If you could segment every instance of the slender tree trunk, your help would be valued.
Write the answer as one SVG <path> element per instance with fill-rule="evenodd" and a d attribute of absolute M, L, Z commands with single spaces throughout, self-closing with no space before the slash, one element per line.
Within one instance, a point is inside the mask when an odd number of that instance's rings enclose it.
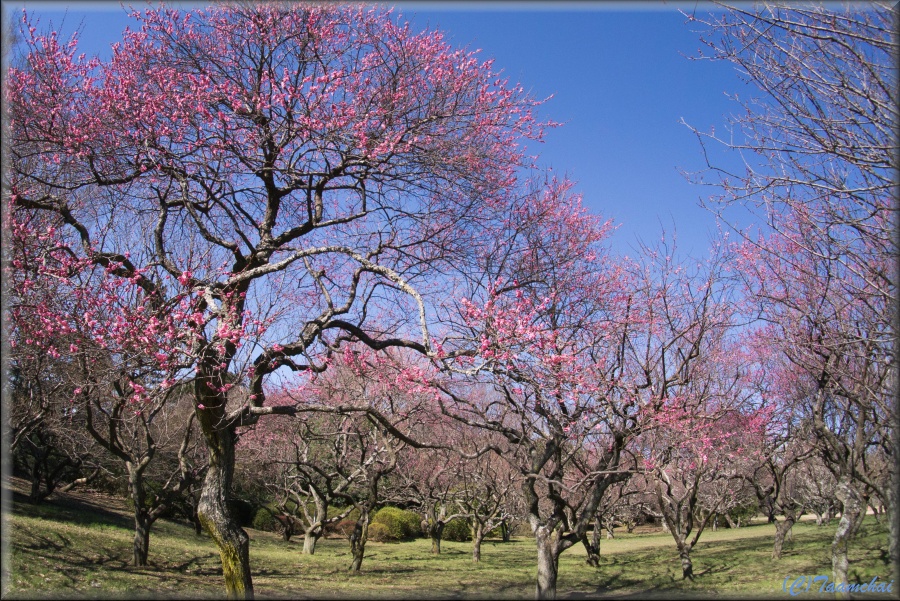
<path fill-rule="evenodd" d="M 900 580 L 900 543 L 898 543 L 898 537 L 900 537 L 900 508 L 897 507 L 896 496 L 896 492 L 894 492 L 889 500 L 889 504 L 886 508 L 888 512 L 889 540 L 889 555 L 892 566 L 892 577 L 896 580 Z"/>
<path fill-rule="evenodd" d="M 349 570 L 355 573 L 359 573 L 364 556 L 365 546 L 367 539 L 369 520 L 368 510 L 364 509 L 356 523 L 353 531 L 350 537 L 352 561 Z"/>
<path fill-rule="evenodd" d="M 197 512 L 195 511 L 192 517 L 192 521 L 194 528 L 196 536 L 200 536 L 203 532 L 203 528 L 202 523 Z"/>
<path fill-rule="evenodd" d="M 900 508 L 897 503 L 898 493 L 897 487 L 900 486 L 900 462 L 895 454 L 894 467 L 892 469 L 892 481 L 886 495 L 884 510 L 887 512 L 887 517 L 889 533 L 889 556 L 892 567 L 892 576 L 895 581 L 900 581 L 900 543 L 898 543 L 898 536 L 900 536 Z M 900 436 L 895 435 L 895 441 L 900 440 Z M 895 453 L 900 447 L 895 446 Z"/>
<path fill-rule="evenodd" d="M 866 505 L 865 501 L 849 480 L 849 477 L 843 477 L 837 482 L 836 495 L 843 505 L 842 516 L 837 528 L 832 546 L 833 583 L 837 584 L 841 583 L 846 584 L 848 580 L 849 561 L 848 556 L 849 544 L 857 532 L 863 518 Z"/>
<path fill-rule="evenodd" d="M 41 470 L 36 460 L 31 471 L 31 486 L 28 501 L 31 504 L 39 504 L 47 496 L 41 494 L 41 487 L 42 481 Z"/>
<path fill-rule="evenodd" d="M 678 543 L 679 557 L 681 561 L 683 575 L 683 579 L 688 580 L 688 579 L 693 580 L 693 569 L 690 554 L 691 549 L 686 543 Z"/>
<path fill-rule="evenodd" d="M 127 465 L 131 495 L 134 506 L 134 518 L 135 528 L 133 540 L 133 566 L 147 566 L 149 551 L 149 539 L 151 523 L 145 503 L 146 503 L 146 492 L 143 479 L 142 470 L 129 462 Z"/>
<path fill-rule="evenodd" d="M 601 523 L 599 519 L 595 519 L 592 533 L 590 541 L 588 540 L 586 531 L 582 538 L 582 544 L 584 545 L 587 555 L 586 563 L 592 567 L 599 567 L 600 561 L 600 541 Z"/>
<path fill-rule="evenodd" d="M 45 449 L 37 448 L 33 455 L 34 462 L 31 471 L 31 487 L 28 502 L 31 504 L 40 504 L 52 494 L 54 487 L 53 479 L 48 465 L 47 452 Z M 40 444 L 44 444 L 42 440 Z"/>
<path fill-rule="evenodd" d="M 205 530 L 209 533 L 218 547 L 222 563 L 227 599 L 253 599 L 254 595 L 249 560 L 249 537 L 236 521 L 228 505 L 234 468 L 235 436 L 232 428 L 223 428 L 218 425 L 224 418 L 224 407 L 208 407 L 198 412 L 198 420 L 202 427 L 209 455 L 209 465 L 203 484 L 198 507 L 198 517 Z"/>
<path fill-rule="evenodd" d="M 772 559 L 780 559 L 782 556 L 783 545 L 786 536 L 791 529 L 795 522 L 793 515 L 786 515 L 784 521 L 776 523 L 776 529 Z"/>
<path fill-rule="evenodd" d="M 481 558 L 481 546 L 486 533 L 482 524 L 477 524 L 473 530 L 473 562 L 480 562 Z"/>
<path fill-rule="evenodd" d="M 193 491 L 190 490 L 186 500 L 190 508 L 190 515 L 188 516 L 194 528 L 196 536 L 200 536 L 203 532 L 203 528 L 198 515 L 198 509 L 199 499 L 195 497 Z"/>
<path fill-rule="evenodd" d="M 553 532 L 544 527 L 538 527 L 535 531 L 535 536 L 537 547 L 537 577 L 536 600 L 551 600 L 556 599 L 557 595 L 558 562 L 559 554 Z"/>
<path fill-rule="evenodd" d="M 505 521 L 501 523 L 501 529 L 502 541 L 506 543 L 506 542 L 510 542 L 510 529 L 508 524 Z"/>
<path fill-rule="evenodd" d="M 135 511 L 135 529 L 133 545 L 133 566 L 146 566 L 148 562 L 150 529 L 151 525 L 146 516 L 146 511 Z"/>

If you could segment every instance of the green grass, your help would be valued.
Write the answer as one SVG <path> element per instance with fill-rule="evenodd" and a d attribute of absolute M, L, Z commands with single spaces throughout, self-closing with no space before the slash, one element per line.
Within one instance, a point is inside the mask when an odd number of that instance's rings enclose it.
<path fill-rule="evenodd" d="M 221 570 L 215 546 L 206 535 L 196 536 L 190 526 L 162 520 L 154 526 L 151 539 L 149 567 L 131 568 L 131 522 L 123 515 L 71 506 L 14 504 L 3 533 L 9 543 L 4 598 L 78 598 L 137 597 L 218 598 L 224 595 Z M 471 543 L 443 542 L 440 556 L 430 554 L 430 541 L 423 539 L 402 543 L 368 543 L 361 574 L 351 576 L 346 570 L 350 562 L 349 545 L 344 539 L 321 539 L 315 556 L 302 555 L 302 538 L 285 543 L 275 534 L 249 530 L 255 591 L 259 598 L 533 598 L 536 553 L 532 540 L 523 537 L 507 543 L 488 539 L 483 546 L 481 564 L 471 561 Z M 771 559 L 773 525 L 759 524 L 735 530 L 705 531 L 693 554 L 696 580 L 683 582 L 673 540 L 669 534 L 621 535 L 601 542 L 601 568 L 587 567 L 580 545 L 567 551 L 560 557 L 559 592 L 561 598 L 586 598 L 604 596 L 712 596 L 787 597 L 781 589 L 786 576 L 830 574 L 829 544 L 835 528 L 798 523 L 780 561 Z M 868 518 L 851 552 L 851 581 L 868 582 L 874 576 L 890 581 L 885 527 Z"/>

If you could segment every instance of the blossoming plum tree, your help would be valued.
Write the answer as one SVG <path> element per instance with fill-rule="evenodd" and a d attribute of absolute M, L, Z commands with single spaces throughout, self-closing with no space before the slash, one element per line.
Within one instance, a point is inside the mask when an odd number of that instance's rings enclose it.
<path fill-rule="evenodd" d="M 318 371 L 341 340 L 358 340 L 376 349 L 402 345 L 426 354 L 434 351 L 427 327 L 436 314 L 428 306 L 453 273 L 473 268 L 479 234 L 506 207 L 516 168 L 525 164 L 522 140 L 541 138 L 541 127 L 530 114 L 535 104 L 519 87 L 510 87 L 471 53 L 452 50 L 437 32 L 415 33 L 386 12 L 361 8 L 258 5 L 231 5 L 205 10 L 150 9 L 134 15 L 138 29 L 127 29 L 107 60 L 78 55 L 76 39 L 63 44 L 56 34 L 40 35 L 25 15 L 22 33 L 26 59 L 8 72 L 9 168 L 5 190 L 14 211 L 54 214 L 77 243 L 69 245 L 76 261 L 106 270 L 110 286 L 137 287 L 148 301 L 168 307 L 178 335 L 177 352 L 161 358 L 193 371 L 194 406 L 210 458 L 197 513 L 220 550 L 227 593 L 232 598 L 253 597 L 247 536 L 234 521 L 227 504 L 233 476 L 236 430 L 267 414 L 293 411 L 265 405 L 265 384 L 275 370 Z M 105 339 L 130 315 L 124 312 L 93 325 Z M 228 405 L 235 377 L 246 384 L 248 395 Z M 392 320 L 390 337 L 374 322 Z"/>
<path fill-rule="evenodd" d="M 444 384 L 444 411 L 463 422 L 502 435 L 516 452 L 505 455 L 522 477 L 528 519 L 537 542 L 538 559 L 537 598 L 555 598 L 559 554 L 583 540 L 607 489 L 628 479 L 637 469 L 635 443 L 658 411 L 688 381 L 724 328 L 730 327 L 729 288 L 722 283 L 725 252 L 717 252 L 695 275 L 676 265 L 671 253 L 647 251 L 642 262 L 618 259 L 614 264 L 602 246 L 611 226 L 584 211 L 569 182 L 549 181 L 515 208 L 504 232 L 495 236 L 497 247 L 486 261 L 487 282 L 462 304 L 459 335 L 479 350 L 475 355 L 461 353 L 451 359 L 451 368 L 465 376 L 465 382 Z M 450 340 L 443 348 L 452 353 Z"/>

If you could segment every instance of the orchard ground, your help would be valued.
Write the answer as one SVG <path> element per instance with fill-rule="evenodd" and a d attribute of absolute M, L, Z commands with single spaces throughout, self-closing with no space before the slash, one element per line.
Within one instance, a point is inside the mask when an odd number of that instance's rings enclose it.
<path fill-rule="evenodd" d="M 12 493 L 4 535 L 8 543 L 3 598 L 219 598 L 224 594 L 221 567 L 215 545 L 206 535 L 197 536 L 190 525 L 160 519 L 151 533 L 150 566 L 139 568 L 131 567 L 133 525 L 123 499 L 83 491 L 54 495 L 49 502 L 35 506 L 22 502 L 20 494 Z M 534 597 L 535 547 L 530 537 L 515 537 L 510 543 L 487 539 L 480 564 L 471 561 L 471 543 L 443 542 L 440 556 L 432 556 L 427 538 L 405 543 L 368 543 L 361 574 L 347 574 L 350 558 L 348 541 L 338 538 L 322 539 L 314 556 L 302 555 L 302 536 L 285 543 L 276 534 L 249 529 L 255 589 L 259 598 L 410 598 L 502 598 L 521 599 Z M 797 523 L 780 562 L 771 558 L 774 527 L 759 519 L 747 527 L 705 531 L 694 553 L 695 581 L 683 581 L 672 537 L 655 529 L 629 535 L 618 531 L 615 539 L 602 539 L 600 569 L 585 565 L 583 548 L 576 547 L 560 556 L 559 598 L 576 599 L 613 596 L 704 597 L 720 596 L 788 598 L 782 587 L 787 576 L 830 574 L 830 546 L 837 520 L 821 528 L 810 522 Z M 890 581 L 886 527 L 869 515 L 851 552 L 851 582 Z M 892 595 L 872 594 L 866 598 L 896 598 Z M 23 491 L 6 481 L 3 488 Z"/>

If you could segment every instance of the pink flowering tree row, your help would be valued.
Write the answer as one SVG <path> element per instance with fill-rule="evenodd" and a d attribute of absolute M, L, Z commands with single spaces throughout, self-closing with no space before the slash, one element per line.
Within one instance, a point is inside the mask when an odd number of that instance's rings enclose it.
<path fill-rule="evenodd" d="M 559 554 L 583 541 L 607 490 L 642 469 L 638 445 L 640 434 L 654 423 L 660 411 L 706 375 L 697 366 L 721 354 L 726 332 L 735 325 L 734 286 L 725 283 L 726 245 L 717 246 L 710 259 L 692 271 L 680 266 L 667 248 L 645 249 L 640 260 L 619 260 L 615 265 L 602 245 L 612 226 L 587 213 L 567 182 L 554 182 L 516 208 L 484 264 L 489 277 L 473 285 L 471 295 L 461 303 L 457 338 L 449 338 L 441 348 L 447 355 L 446 364 L 458 376 L 442 383 L 442 410 L 455 419 L 505 438 L 511 450 L 504 455 L 520 474 L 528 521 L 536 538 L 538 557 L 537 598 L 555 598 Z M 472 348 L 476 351 L 456 352 L 456 348 Z"/>
<path fill-rule="evenodd" d="M 123 263 L 103 256 L 96 263 L 79 256 L 80 240 L 68 232 L 63 221 L 49 214 L 13 211 L 10 216 L 11 265 L 7 272 L 10 292 L 11 353 L 18 370 L 26 370 L 38 390 L 54 387 L 38 397 L 34 419 L 53 416 L 56 436 L 76 441 L 84 435 L 125 469 L 135 512 L 134 565 L 147 565 L 150 528 L 182 492 L 197 484 L 202 466 L 187 460 L 192 444 L 192 420 L 184 422 L 184 411 L 171 402 L 183 388 L 176 386 L 185 365 L 191 334 L 183 319 L 192 303 L 190 295 L 177 292 L 178 282 L 152 282 L 140 272 L 122 280 Z M 172 445 L 180 451 L 172 474 L 153 474 L 159 493 L 149 494 L 148 474 L 160 470 L 151 464 L 159 451 Z M 164 303 L 159 290 L 168 284 L 177 290 Z M 104 464 L 95 449 L 93 460 L 97 472 Z"/>
<path fill-rule="evenodd" d="M 891 555 L 895 573 L 900 573 L 897 530 L 900 523 L 896 495 L 900 472 L 875 467 L 899 464 L 896 396 L 897 314 L 897 131 L 898 120 L 895 15 L 887 5 L 850 5 L 839 7 L 809 6 L 731 7 L 709 18 L 689 17 L 702 25 L 709 58 L 733 63 L 751 86 L 740 97 L 741 109 L 730 122 L 728 139 L 697 130 L 710 166 L 700 179 L 719 188 L 708 206 L 745 234 L 748 260 L 740 265 L 748 291 L 769 326 L 764 334 L 769 350 L 780 353 L 785 385 L 781 397 L 806 419 L 821 462 L 833 472 L 836 496 L 845 508 L 831 549 L 834 582 L 848 582 L 848 548 L 872 495 L 891 508 Z M 741 169 L 727 169 L 717 152 L 723 148 L 742 154 Z M 731 208 L 738 205 L 751 212 L 758 228 L 749 228 Z"/>

